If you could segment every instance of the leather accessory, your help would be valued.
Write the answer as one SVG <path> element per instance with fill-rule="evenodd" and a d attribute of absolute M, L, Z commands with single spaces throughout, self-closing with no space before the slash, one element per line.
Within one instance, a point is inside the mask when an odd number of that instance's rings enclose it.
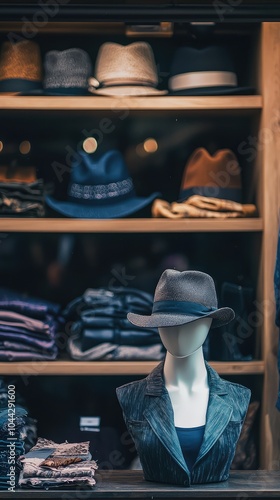
<path fill-rule="evenodd" d="M 162 274 L 160 278 L 155 291 L 153 308 L 151 315 L 141 315 L 130 312 L 127 316 L 128 320 L 133 324 L 144 328 L 149 327 L 164 327 L 181 325 L 192 322 L 200 318 L 207 317 L 212 318 L 212 328 L 224 325 L 231 321 L 234 317 L 234 311 L 228 307 L 218 308 L 216 292 L 213 279 L 207 274 L 197 271 L 177 271 L 173 269 L 167 269 Z"/>
<path fill-rule="evenodd" d="M 180 203 L 174 202 L 169 204 L 166 200 L 156 199 L 152 206 L 152 217 L 164 217 L 172 219 L 179 219 L 188 217 L 191 218 L 210 218 L 223 219 L 230 218 L 253 217 L 257 215 L 257 209 L 255 205 L 251 204 L 241 204 L 236 202 L 214 198 L 209 198 L 198 195 L 193 195 L 185 201 Z"/>
<path fill-rule="evenodd" d="M 70 176 L 70 180 L 68 188 L 68 201 L 59 201 L 50 196 L 46 196 L 46 203 L 54 210 L 65 216 L 79 218 L 87 218 L 108 219 L 128 216 L 138 211 L 146 206 L 150 203 L 157 197 L 158 193 L 155 193 L 147 197 L 137 197 L 134 189 L 133 182 L 130 176 L 121 153 L 115 150 L 110 150 L 98 159 L 86 153 L 80 153 L 79 158 L 73 162 Z"/>
<path fill-rule="evenodd" d="M 238 94 L 251 94 L 255 91 L 252 87 L 238 86 L 238 79 L 230 52 L 224 47 L 214 45 L 198 49 L 186 46 L 180 47 L 176 50 L 173 58 L 168 85 L 171 94 L 176 95 L 215 95 Z"/>
<path fill-rule="evenodd" d="M 38 44 L 34 41 L 22 40 L 16 43 L 13 43 L 6 41 L 2 44 L 0 56 L 0 92 L 9 93 L 17 93 L 40 89 L 42 88 L 42 67 L 40 51 Z"/>
<path fill-rule="evenodd" d="M 152 49 L 148 43 L 144 42 L 135 42 L 125 46 L 115 43 L 107 42 L 100 47 L 97 58 L 95 68 L 95 78 L 90 80 L 90 86 L 89 90 L 95 94 L 116 96 L 143 95 L 162 95 L 167 93 L 167 91 L 157 89 L 158 81 L 157 70 Z"/>

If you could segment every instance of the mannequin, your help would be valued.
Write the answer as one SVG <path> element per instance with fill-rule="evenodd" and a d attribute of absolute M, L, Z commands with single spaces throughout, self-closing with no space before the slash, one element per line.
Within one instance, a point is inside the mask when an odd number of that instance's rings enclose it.
<path fill-rule="evenodd" d="M 234 311 L 227 307 L 219 308 L 213 279 L 207 274 L 197 271 L 187 271 L 165 270 L 161 276 L 155 291 L 153 309 L 150 315 L 140 315 L 130 312 L 127 317 L 132 324 L 143 328 L 156 327 L 167 351 L 165 361 L 159 364 L 145 379 L 136 381 L 117 388 L 117 395 L 127 427 L 134 440 L 146 480 L 185 486 L 193 484 L 224 481 L 228 479 L 230 466 L 234 457 L 235 449 L 250 400 L 250 390 L 240 385 L 221 379 L 218 374 L 204 359 L 202 345 L 210 330 L 228 323 L 234 318 Z"/>
<path fill-rule="evenodd" d="M 202 345 L 206 339 L 212 322 L 212 318 L 203 318 L 188 324 L 174 327 L 162 328 L 158 329 L 162 342 L 167 351 L 163 370 L 165 383 L 166 388 L 169 394 L 174 414 L 174 423 L 176 427 L 187 428 L 191 428 L 205 425 L 209 394 L 209 387 L 207 373 L 203 354 Z M 186 410 L 191 408 L 191 412 Z"/>

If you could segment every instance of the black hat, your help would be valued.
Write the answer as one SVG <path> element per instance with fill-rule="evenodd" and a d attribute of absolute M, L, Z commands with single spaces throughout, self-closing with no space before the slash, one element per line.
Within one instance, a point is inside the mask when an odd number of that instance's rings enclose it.
<path fill-rule="evenodd" d="M 198 49 L 190 47 L 179 47 L 175 53 L 172 65 L 168 84 L 171 95 L 215 95 L 238 94 L 250 94 L 254 93 L 254 89 L 249 87 L 239 87 L 235 70 L 230 54 L 226 48 L 217 46 L 209 46 L 202 49 Z"/>

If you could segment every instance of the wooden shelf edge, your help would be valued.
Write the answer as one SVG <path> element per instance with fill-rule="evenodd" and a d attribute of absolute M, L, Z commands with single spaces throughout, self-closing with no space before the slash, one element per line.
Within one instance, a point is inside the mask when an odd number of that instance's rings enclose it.
<path fill-rule="evenodd" d="M 12 375 L 22 377 L 44 375 L 106 375 L 110 376 L 125 375 L 146 375 L 152 371 L 155 366 L 160 362 L 156 361 L 116 361 L 112 362 L 104 361 L 97 361 L 89 362 L 65 360 L 61 361 L 51 361 L 7 362 L 0 362 L 0 375 Z M 255 375 L 264 373 L 264 361 L 252 361 L 250 362 L 210 362 L 210 364 L 219 374 L 226 375 Z"/>
<path fill-rule="evenodd" d="M 241 96 L 196 96 L 192 97 L 186 96 L 129 97 L 111 97 L 97 96 L 79 97 L 53 96 L 32 96 L 2 95 L 0 98 L 0 110 L 44 110 L 48 111 L 67 110 L 73 110 L 96 111 L 109 110 L 113 112 L 117 110 L 136 111 L 149 110 L 153 111 L 168 110 L 175 110 L 179 111 L 190 110 L 247 110 L 262 109 L 263 102 L 261 95 Z"/>
<path fill-rule="evenodd" d="M 0 218 L 0 232 L 71 232 L 75 233 L 84 232 L 99 232 L 103 233 L 110 232 L 145 232 L 143 233 L 153 232 L 255 232 L 263 230 L 263 218 L 227 219 L 211 220 L 206 218 L 204 219 L 186 219 L 180 220 L 158 219 L 76 219 L 37 218 Z"/>

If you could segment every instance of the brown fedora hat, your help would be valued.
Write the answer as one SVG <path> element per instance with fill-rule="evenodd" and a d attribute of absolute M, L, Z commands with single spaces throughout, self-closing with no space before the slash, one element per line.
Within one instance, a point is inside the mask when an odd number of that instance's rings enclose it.
<path fill-rule="evenodd" d="M 180 191 L 179 202 L 184 201 L 193 195 L 198 195 L 235 201 L 242 204 L 242 193 L 241 170 L 235 155 L 230 149 L 224 149 L 216 151 L 212 156 L 206 149 L 201 147 L 195 150 L 188 160 L 183 173 Z"/>
<path fill-rule="evenodd" d="M 26 40 L 22 40 L 16 43 L 12 43 L 7 41 L 2 44 L 0 56 L 0 92 L 9 93 L 17 93 L 35 90 L 42 88 L 42 67 L 40 51 L 38 44 L 35 42 Z"/>

